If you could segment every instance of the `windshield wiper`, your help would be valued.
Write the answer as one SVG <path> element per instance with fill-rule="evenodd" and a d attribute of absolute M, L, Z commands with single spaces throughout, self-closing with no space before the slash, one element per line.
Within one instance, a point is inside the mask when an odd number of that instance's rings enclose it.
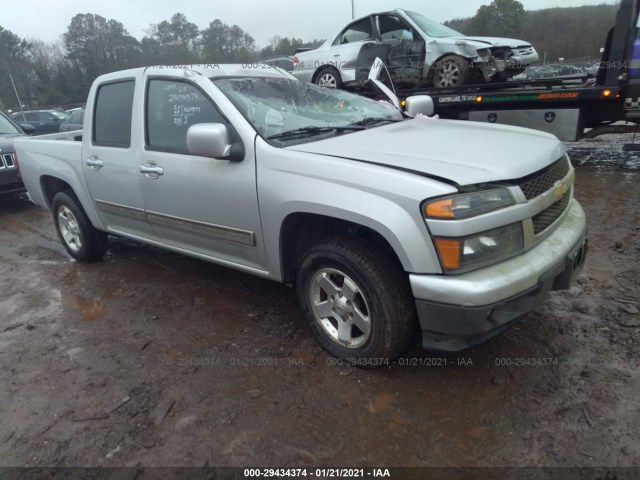
<path fill-rule="evenodd" d="M 386 118 L 379 117 L 375 118 L 365 118 L 359 121 L 351 123 L 350 126 L 359 126 L 361 125 L 365 127 L 372 126 L 387 122 L 391 123 L 395 123 L 403 121 L 402 119 L 392 119 Z"/>
<path fill-rule="evenodd" d="M 265 138 L 268 139 L 278 139 L 297 136 L 321 134 L 330 132 L 353 131 L 362 130 L 366 128 L 366 127 L 358 125 L 347 125 L 345 126 L 325 126 L 321 127 L 315 126 L 304 127 L 279 133 Z"/>

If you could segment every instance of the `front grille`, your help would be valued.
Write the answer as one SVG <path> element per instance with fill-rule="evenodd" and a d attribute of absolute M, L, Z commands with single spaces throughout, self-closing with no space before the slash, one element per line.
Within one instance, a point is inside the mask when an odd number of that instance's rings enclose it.
<path fill-rule="evenodd" d="M 12 168 L 14 167 L 14 163 L 13 156 L 12 154 L 2 154 L 4 155 L 0 155 L 0 169 L 8 168 Z"/>
<path fill-rule="evenodd" d="M 536 235 L 544 231 L 556 221 L 568 207 L 571 197 L 571 192 L 570 190 L 565 193 L 561 199 L 549 207 L 532 218 L 534 230 Z"/>
<path fill-rule="evenodd" d="M 535 173 L 518 184 L 527 200 L 534 198 L 550 189 L 558 181 L 563 179 L 569 173 L 569 159 L 564 155 L 563 157 L 548 167 Z"/>

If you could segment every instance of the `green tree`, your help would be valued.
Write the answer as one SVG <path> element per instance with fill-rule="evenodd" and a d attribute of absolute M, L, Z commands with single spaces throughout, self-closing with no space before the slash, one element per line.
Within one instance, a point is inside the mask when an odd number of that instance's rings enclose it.
<path fill-rule="evenodd" d="M 18 104 L 11 81 L 12 77 L 20 94 L 22 103 L 29 103 L 33 94 L 33 83 L 28 59 L 29 45 L 27 41 L 21 38 L 12 32 L 0 26 L 0 100 L 4 105 L 5 108 L 17 108 Z"/>
<path fill-rule="evenodd" d="M 175 13 L 169 21 L 163 21 L 157 24 L 151 24 L 147 30 L 142 42 L 142 49 L 145 54 L 150 53 L 153 58 L 153 63 L 180 64 L 187 64 L 196 63 L 199 58 L 199 43 L 200 32 L 196 24 L 189 22 L 184 14 L 179 13 Z"/>
<path fill-rule="evenodd" d="M 484 5 L 479 8 L 476 14 L 469 23 L 469 35 L 484 35 L 514 37 L 519 34 L 525 15 L 523 4 L 516 0 L 494 0 L 488 5 Z"/>
<path fill-rule="evenodd" d="M 260 53 L 261 58 L 266 58 L 272 56 L 289 56 L 294 55 L 296 49 L 301 48 L 315 48 L 321 45 L 325 41 L 316 39 L 306 42 L 301 39 L 285 37 L 281 37 L 277 35 L 269 39 L 270 45 L 262 49 Z"/>
<path fill-rule="evenodd" d="M 66 58 L 82 73 L 83 80 L 79 88 L 86 94 L 91 83 L 98 75 L 114 71 L 138 66 L 141 62 L 139 42 L 127 32 L 123 24 L 113 19 L 108 20 L 99 15 L 89 14 L 77 14 L 72 19 L 66 31 L 63 35 L 64 45 L 67 52 Z"/>

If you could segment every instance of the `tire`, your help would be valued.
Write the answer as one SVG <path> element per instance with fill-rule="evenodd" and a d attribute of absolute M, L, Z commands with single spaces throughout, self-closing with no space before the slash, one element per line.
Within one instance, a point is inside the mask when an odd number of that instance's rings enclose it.
<path fill-rule="evenodd" d="M 393 360 L 403 353 L 411 338 L 416 320 L 414 301 L 410 291 L 406 275 L 389 257 L 385 252 L 373 244 L 359 238 L 337 237 L 316 243 L 304 255 L 297 273 L 297 297 L 314 335 L 324 349 L 334 356 L 361 367 L 376 367 Z"/>
<path fill-rule="evenodd" d="M 342 89 L 344 86 L 339 73 L 335 68 L 331 67 L 325 67 L 319 71 L 314 80 L 315 84 L 329 88 Z"/>
<path fill-rule="evenodd" d="M 108 245 L 107 234 L 94 228 L 73 193 L 69 191 L 57 193 L 54 197 L 52 205 L 53 220 L 59 237 L 67 252 L 75 259 L 84 263 L 94 262 L 101 259 L 107 251 Z"/>
<path fill-rule="evenodd" d="M 437 88 L 445 88 L 461 86 L 469 83 L 471 69 L 468 64 L 467 60 L 457 55 L 448 55 L 437 61 L 433 68 L 433 85 Z"/>

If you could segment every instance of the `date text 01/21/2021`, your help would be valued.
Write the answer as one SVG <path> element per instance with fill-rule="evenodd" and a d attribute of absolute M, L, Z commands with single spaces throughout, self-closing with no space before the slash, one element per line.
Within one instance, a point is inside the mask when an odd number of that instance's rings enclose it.
<path fill-rule="evenodd" d="M 244 478 L 270 478 L 293 477 L 340 478 L 392 478 L 389 469 L 383 468 L 317 468 L 313 469 L 301 468 L 256 468 L 252 469 L 244 469 Z"/>

